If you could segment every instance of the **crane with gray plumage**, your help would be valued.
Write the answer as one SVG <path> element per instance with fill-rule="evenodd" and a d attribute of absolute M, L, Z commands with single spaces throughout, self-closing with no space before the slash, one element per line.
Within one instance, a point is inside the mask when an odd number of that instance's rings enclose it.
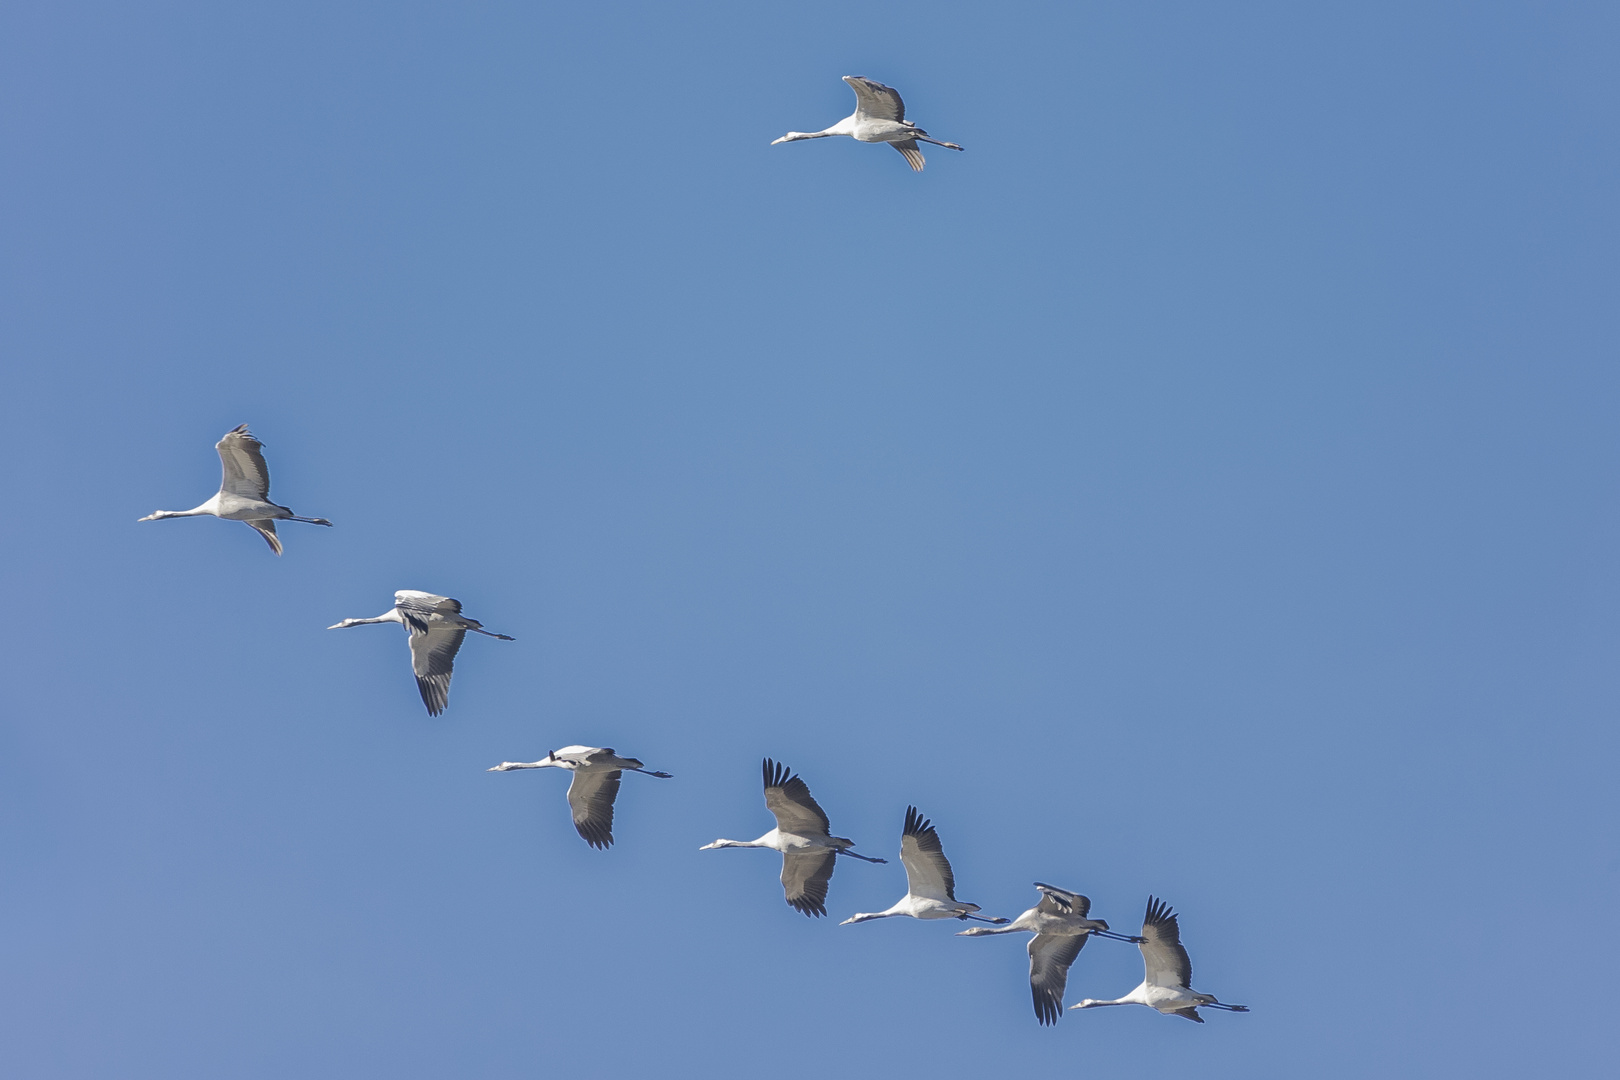
<path fill-rule="evenodd" d="M 567 796 L 574 825 L 581 838 L 594 849 L 605 850 L 613 845 L 614 804 L 620 789 L 622 772 L 632 771 L 660 778 L 671 778 L 672 774 L 644 769 L 644 763 L 637 759 L 619 757 L 613 749 L 571 745 L 548 753 L 547 757 L 531 763 L 504 762 L 486 771 L 508 771 L 554 767 L 567 770 L 572 774 Z"/>
<path fill-rule="evenodd" d="M 1198 1023 L 1205 1022 L 1196 1010 L 1202 1007 L 1237 1012 L 1249 1012 L 1248 1006 L 1221 1003 L 1215 996 L 1194 991 L 1190 986 L 1192 971 L 1189 955 L 1180 940 L 1178 916 L 1163 901 L 1149 896 L 1139 946 L 1144 962 L 1144 980 L 1137 988 L 1119 999 L 1107 1000 L 1084 999 L 1070 1009 L 1087 1009 L 1112 1005 L 1141 1004 L 1167 1015 L 1176 1015 Z"/>
<path fill-rule="evenodd" d="M 959 932 L 959 936 L 979 936 L 1023 932 L 1033 933 L 1028 945 L 1030 984 L 1035 1014 L 1042 1025 L 1055 1024 L 1061 1015 L 1068 971 L 1092 934 L 1130 942 L 1140 942 L 1144 939 L 1111 932 L 1106 921 L 1088 919 L 1091 902 L 1086 896 L 1038 882 L 1034 884 L 1043 896 L 1035 907 L 1027 910 L 1002 929 L 972 928 Z"/>
<path fill-rule="evenodd" d="M 460 600 L 416 590 L 396 591 L 394 607 L 380 616 L 372 618 L 347 618 L 327 629 L 337 629 L 369 624 L 394 623 L 402 625 L 408 633 L 413 669 L 421 698 L 431 716 L 441 715 L 447 706 L 454 659 L 468 631 L 510 642 L 512 637 L 487 631 L 479 621 L 462 616 Z"/>
<path fill-rule="evenodd" d="M 259 533 L 278 557 L 283 554 L 283 545 L 276 532 L 275 521 L 283 520 L 331 526 L 328 519 L 296 516 L 289 508 L 269 502 L 269 472 L 262 452 L 263 444 L 252 435 L 245 423 L 226 433 L 215 446 L 222 464 L 222 482 L 217 493 L 198 507 L 184 511 L 158 511 L 137 520 L 147 521 L 181 517 L 208 516 L 243 522 Z"/>
<path fill-rule="evenodd" d="M 850 850 L 855 841 L 830 835 L 830 821 L 801 778 L 793 774 L 789 768 L 766 757 L 763 763 L 764 796 L 767 807 L 776 819 L 777 826 L 753 842 L 719 839 L 699 850 L 726 848 L 769 848 L 783 854 L 781 879 L 787 904 L 810 918 L 826 915 L 826 896 L 839 854 L 874 863 L 887 863 L 885 859 L 864 856 Z"/>
<path fill-rule="evenodd" d="M 904 156 L 913 171 L 921 172 L 926 164 L 917 142 L 924 142 L 959 151 L 965 147 L 931 138 L 926 131 L 905 120 L 905 106 L 898 91 L 879 82 L 859 76 L 846 76 L 842 79 L 853 89 L 857 99 L 856 112 L 823 131 L 805 133 L 792 131 L 773 141 L 771 145 L 787 142 L 834 136 L 848 136 L 865 143 L 888 143 Z"/>
<path fill-rule="evenodd" d="M 981 910 L 979 905 L 957 901 L 954 895 L 955 883 L 953 870 L 943 851 L 942 844 L 932 823 L 912 806 L 907 808 L 901 842 L 900 858 L 906 872 L 908 891 L 902 899 L 885 911 L 874 913 L 857 913 L 839 925 L 846 925 L 890 917 L 903 916 L 926 920 L 950 918 L 965 920 L 971 919 L 999 925 L 1009 923 L 1006 918 L 981 916 L 973 913 Z"/>

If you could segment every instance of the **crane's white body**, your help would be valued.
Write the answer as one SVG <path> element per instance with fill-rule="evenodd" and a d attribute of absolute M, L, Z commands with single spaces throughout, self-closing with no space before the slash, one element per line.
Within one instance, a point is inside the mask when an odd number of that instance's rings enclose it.
<path fill-rule="evenodd" d="M 855 843 L 849 839 L 830 835 L 830 822 L 803 780 L 786 767 L 766 758 L 763 764 L 765 800 L 778 825 L 754 841 L 718 839 L 699 850 L 727 848 L 767 848 L 783 854 L 782 883 L 787 904 L 809 917 L 824 917 L 826 895 L 838 854 L 881 864 L 887 860 L 865 856 L 848 850 Z"/>
<path fill-rule="evenodd" d="M 454 659 L 468 631 L 503 640 L 515 640 L 509 636 L 486 631 L 480 622 L 463 616 L 460 602 L 452 598 L 415 590 L 400 590 L 395 593 L 395 607 L 374 618 L 347 618 L 327 629 L 338 629 L 370 624 L 395 623 L 404 626 L 409 636 L 413 667 L 421 697 L 430 715 L 439 716 L 447 706 Z"/>
<path fill-rule="evenodd" d="M 1055 1023 L 1061 1015 L 1068 970 L 1092 934 L 1130 941 L 1140 940 L 1111 932 L 1106 921 L 1088 919 L 1091 902 L 1087 896 L 1037 882 L 1034 886 L 1043 894 L 1040 902 L 1000 929 L 974 928 L 959 932 L 959 936 L 979 936 L 1023 932 L 1034 934 L 1028 945 L 1032 999 L 1037 1019 L 1042 1025 Z"/>
<path fill-rule="evenodd" d="M 954 896 L 954 875 L 933 825 L 914 807 L 908 807 L 902 836 L 900 858 L 907 874 L 908 892 L 899 902 L 882 912 L 857 914 L 840 924 L 845 925 L 884 918 L 902 916 L 925 920 L 975 918 L 994 923 L 1006 923 L 1007 919 L 982 917 L 972 914 L 982 909 L 976 904 L 957 901 Z"/>
<path fill-rule="evenodd" d="M 269 501 L 269 474 L 260 443 L 243 424 L 224 435 L 215 447 L 221 461 L 222 477 L 220 490 L 197 508 L 181 511 L 158 511 L 137 520 L 144 521 L 196 516 L 209 516 L 246 523 L 262 536 L 278 557 L 284 552 L 275 528 L 275 520 L 288 520 L 327 526 L 333 525 L 328 519 L 299 517 L 288 508 Z"/>
<path fill-rule="evenodd" d="M 623 771 L 633 771 L 660 778 L 670 778 L 672 774 L 644 769 L 642 760 L 619 757 L 613 749 L 571 745 L 552 752 L 545 758 L 531 763 L 503 762 L 487 771 L 507 771 L 553 767 L 565 769 L 573 774 L 567 794 L 576 831 L 592 848 L 605 849 L 614 843 L 612 832 L 614 807 Z"/>
<path fill-rule="evenodd" d="M 1167 1015 L 1177 1015 L 1199 1023 L 1205 1022 L 1196 1009 L 1206 1007 L 1237 1012 L 1248 1012 L 1247 1006 L 1222 1003 L 1213 995 L 1199 993 L 1190 987 L 1192 970 L 1189 957 L 1180 940 L 1178 917 L 1162 901 L 1150 896 L 1143 926 L 1143 936 L 1139 945 L 1144 961 L 1144 981 L 1127 995 L 1113 1000 L 1084 999 L 1070 1010 L 1129 1004 L 1145 1005 Z"/>
<path fill-rule="evenodd" d="M 894 146 L 905 158 L 914 171 L 923 171 L 925 160 L 916 143 L 925 142 L 959 151 L 965 149 L 956 144 L 930 138 L 926 131 L 905 120 L 905 106 L 898 92 L 876 81 L 857 76 L 846 76 L 842 78 L 854 91 L 857 98 L 857 111 L 830 127 L 817 132 L 790 132 L 775 140 L 771 144 L 834 136 L 848 136 L 865 143 L 887 143 Z"/>

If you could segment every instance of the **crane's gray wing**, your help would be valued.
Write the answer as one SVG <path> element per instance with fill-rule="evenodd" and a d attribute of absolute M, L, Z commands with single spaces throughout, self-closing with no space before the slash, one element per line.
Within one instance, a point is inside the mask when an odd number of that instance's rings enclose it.
<path fill-rule="evenodd" d="M 282 544 L 276 532 L 274 519 L 252 519 L 243 522 L 259 533 L 267 542 L 276 555 L 280 556 L 283 551 Z"/>
<path fill-rule="evenodd" d="M 848 76 L 843 79 L 851 86 L 857 97 L 857 115 L 880 120 L 905 121 L 905 107 L 900 95 L 896 90 L 874 80 L 857 76 Z"/>
<path fill-rule="evenodd" d="M 580 836 L 593 848 L 605 849 L 613 845 L 612 831 L 614 803 L 620 789 L 622 773 L 618 770 L 582 769 L 574 772 L 567 794 L 575 827 Z"/>
<path fill-rule="evenodd" d="M 412 654 L 413 668 L 421 696 L 429 714 L 439 716 L 446 709 L 454 659 L 462 644 L 467 631 L 429 624 L 428 629 L 420 631 L 410 626 L 409 642 Z"/>
<path fill-rule="evenodd" d="M 933 825 L 914 807 L 907 807 L 900 857 L 907 874 L 909 894 L 930 899 L 954 902 L 954 876 L 949 862 L 943 852 L 941 842 Z"/>
<path fill-rule="evenodd" d="M 814 799 L 804 781 L 785 766 L 766 758 L 763 763 L 764 795 L 767 806 L 774 816 L 779 830 L 797 835 L 830 835 L 830 823 L 826 815 Z"/>
<path fill-rule="evenodd" d="M 1177 1015 L 1199 1023 L 1205 1023 L 1203 1019 L 1197 1012 L 1195 1007 L 1190 1007 L 1173 1011 L 1173 1015 Z"/>
<path fill-rule="evenodd" d="M 1090 934 L 1066 935 L 1041 934 L 1031 938 L 1028 947 L 1030 962 L 1030 980 L 1034 1009 L 1038 1021 L 1044 1025 L 1055 1024 L 1061 1015 L 1068 971 Z"/>
<path fill-rule="evenodd" d="M 899 142 L 893 142 L 889 144 L 903 155 L 913 170 L 919 172 L 923 171 L 925 164 L 925 159 L 915 139 L 909 139 Z"/>
<path fill-rule="evenodd" d="M 426 632 L 430 624 L 438 617 L 446 615 L 460 615 L 461 603 L 451 598 L 414 590 L 400 590 L 395 593 L 395 606 L 411 631 L 421 633 Z"/>
<path fill-rule="evenodd" d="M 1192 972 L 1190 959 L 1180 940 L 1178 918 L 1164 902 L 1150 896 L 1144 918 L 1142 936 L 1147 939 L 1139 948 L 1144 958 L 1145 980 L 1150 985 L 1179 988 L 1190 988 Z"/>
<path fill-rule="evenodd" d="M 781 878 L 786 900 L 789 905 L 807 916 L 820 917 L 827 915 L 825 903 L 836 862 L 836 851 L 831 848 L 784 854 Z"/>
<path fill-rule="evenodd" d="M 269 484 L 268 468 L 262 454 L 262 444 L 249 432 L 247 424 L 243 424 L 224 435 L 216 446 L 222 465 L 221 492 L 268 502 Z"/>
<path fill-rule="evenodd" d="M 1036 881 L 1035 886 L 1043 895 L 1036 909 L 1042 912 L 1055 915 L 1071 915 L 1081 918 L 1087 917 L 1092 903 L 1088 897 Z"/>

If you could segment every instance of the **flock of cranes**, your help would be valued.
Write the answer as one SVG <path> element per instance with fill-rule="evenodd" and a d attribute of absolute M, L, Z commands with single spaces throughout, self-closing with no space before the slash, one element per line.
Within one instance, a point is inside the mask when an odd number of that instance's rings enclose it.
<path fill-rule="evenodd" d="M 1162 900 L 1149 896 L 1140 936 L 1114 933 L 1106 921 L 1089 918 L 1091 901 L 1084 895 L 1036 881 L 1041 900 L 1014 919 L 981 915 L 979 905 L 957 900 L 954 874 L 934 825 L 914 806 L 906 807 L 899 852 L 907 882 L 907 893 L 886 911 L 852 914 L 841 926 L 900 916 L 921 920 L 951 919 L 992 924 L 961 930 L 960 937 L 1028 933 L 1029 979 L 1035 1014 L 1040 1024 L 1053 1024 L 1061 1017 L 1069 970 L 1092 935 L 1137 944 L 1144 961 L 1144 981 L 1127 995 L 1111 1000 L 1084 998 L 1072 1010 L 1135 1003 L 1201 1023 L 1200 1007 L 1239 1012 L 1249 1010 L 1191 989 L 1191 962 L 1180 938 L 1178 918 Z M 888 860 L 855 852 L 853 840 L 833 835 L 829 818 L 803 780 L 783 764 L 766 757 L 762 766 L 764 800 L 776 826 L 753 841 L 718 839 L 700 849 L 761 848 L 777 851 L 783 860 L 780 879 L 787 905 L 809 917 L 825 917 L 830 884 L 840 856 L 881 865 Z M 429 715 L 440 716 L 447 708 L 454 660 L 469 632 L 506 641 L 515 640 L 463 615 L 458 600 L 424 591 L 399 590 L 391 609 L 375 618 L 345 618 L 327 629 L 394 622 L 406 631 L 418 690 Z M 275 522 L 292 521 L 331 526 L 328 519 L 303 517 L 269 500 L 269 473 L 261 444 L 243 424 L 225 434 L 215 446 L 223 466 L 220 491 L 191 511 L 156 511 L 139 521 L 206 515 L 241 522 L 258 531 L 278 557 L 284 552 Z M 566 797 L 575 829 L 588 846 L 603 851 L 613 846 L 614 807 L 625 771 L 668 780 L 672 774 L 645 768 L 639 759 L 619 756 L 614 749 L 571 744 L 532 762 L 503 761 L 491 773 L 557 767 L 572 773 Z M 855 113 L 819 133 L 788 132 L 775 143 L 834 136 L 893 145 L 918 173 L 925 167 L 919 141 L 961 151 L 962 146 L 934 139 L 906 118 L 899 93 L 871 79 L 846 76 L 858 99 Z"/>

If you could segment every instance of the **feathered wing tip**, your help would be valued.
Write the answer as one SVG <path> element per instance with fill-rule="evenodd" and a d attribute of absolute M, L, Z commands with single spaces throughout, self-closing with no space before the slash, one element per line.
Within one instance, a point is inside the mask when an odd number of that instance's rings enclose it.
<path fill-rule="evenodd" d="M 889 143 L 904 156 L 913 171 L 921 173 L 925 166 L 925 159 L 913 138 L 902 142 Z"/>
<path fill-rule="evenodd" d="M 906 813 L 903 835 L 918 836 L 935 831 L 931 822 L 927 819 L 913 806 L 908 806 Z"/>
<path fill-rule="evenodd" d="M 1056 1025 L 1062 1014 L 1061 997 L 1055 997 L 1048 991 L 1032 985 L 1032 996 L 1035 1014 L 1039 1023 L 1043 1025 Z"/>
<path fill-rule="evenodd" d="M 450 674 L 418 676 L 417 683 L 422 700 L 430 716 L 440 716 L 445 710 L 447 705 Z"/>
<path fill-rule="evenodd" d="M 1180 944 L 1178 917 L 1165 902 L 1150 895 L 1143 921 L 1144 930 L 1151 927 L 1157 930 L 1159 939 L 1168 943 Z"/>
<path fill-rule="evenodd" d="M 826 917 L 827 911 L 824 902 L 807 895 L 787 899 L 788 905 L 808 917 L 817 918 Z"/>
<path fill-rule="evenodd" d="M 767 788 L 784 786 L 794 778 L 791 769 L 766 757 L 763 763 L 763 786 Z"/>
<path fill-rule="evenodd" d="M 1182 1009 L 1174 1010 L 1173 1014 L 1201 1024 L 1205 1022 L 1203 1018 L 1198 1013 L 1195 1006 Z"/>
<path fill-rule="evenodd" d="M 576 829 L 581 838 L 591 847 L 598 850 L 605 850 L 611 847 L 614 842 L 611 830 L 611 824 L 597 821 L 575 818 L 574 822 Z"/>

